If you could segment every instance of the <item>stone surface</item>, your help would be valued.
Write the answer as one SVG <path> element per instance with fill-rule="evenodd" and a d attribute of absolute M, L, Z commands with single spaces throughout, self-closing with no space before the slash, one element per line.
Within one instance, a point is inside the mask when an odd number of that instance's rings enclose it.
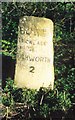
<path fill-rule="evenodd" d="M 51 89 L 53 89 L 54 81 L 54 74 L 53 57 L 53 44 L 52 40 L 53 34 L 53 23 L 50 19 L 39 17 L 29 16 L 25 16 L 21 18 L 19 24 L 18 42 L 17 49 L 17 60 L 15 74 L 15 84 L 16 86 L 21 88 L 25 87 L 33 89 L 39 89 L 41 87 L 49 87 L 50 85 Z"/>

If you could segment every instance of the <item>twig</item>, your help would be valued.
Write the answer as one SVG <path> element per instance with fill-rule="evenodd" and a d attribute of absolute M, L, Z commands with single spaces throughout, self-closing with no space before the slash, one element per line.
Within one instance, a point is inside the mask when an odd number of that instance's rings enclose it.
<path fill-rule="evenodd" d="M 6 110 L 7 108 L 6 115 L 6 120 L 8 119 L 8 114 L 9 110 L 7 105 Z"/>
<path fill-rule="evenodd" d="M 40 101 L 40 105 L 42 105 L 42 102 L 44 98 L 44 96 L 43 94 Z"/>
<path fill-rule="evenodd" d="M 8 15 L 14 11 L 15 9 L 14 7 L 9 13 L 8 11 Z"/>
<path fill-rule="evenodd" d="M 33 15 L 37 9 L 38 8 L 35 8 L 31 15 Z"/>

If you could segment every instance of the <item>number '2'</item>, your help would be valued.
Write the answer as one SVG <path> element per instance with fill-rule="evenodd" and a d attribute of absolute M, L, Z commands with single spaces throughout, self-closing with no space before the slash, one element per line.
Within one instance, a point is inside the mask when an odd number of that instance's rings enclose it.
<path fill-rule="evenodd" d="M 30 71 L 28 72 L 34 73 L 35 67 L 34 66 L 30 66 Z"/>

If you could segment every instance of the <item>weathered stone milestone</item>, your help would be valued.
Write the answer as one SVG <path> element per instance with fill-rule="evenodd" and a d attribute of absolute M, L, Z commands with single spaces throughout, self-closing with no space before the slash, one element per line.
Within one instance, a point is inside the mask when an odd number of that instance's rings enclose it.
<path fill-rule="evenodd" d="M 17 52 L 17 56 L 16 61 L 17 61 L 16 65 L 15 76 L 15 85 L 18 87 L 23 88 L 25 87 L 33 89 L 39 89 L 41 87 L 49 87 L 50 85 L 51 89 L 53 89 L 54 81 L 54 74 L 53 57 L 53 40 L 52 42 L 53 34 L 53 23 L 50 19 L 39 17 L 29 16 L 25 16 L 20 19 L 18 31 L 18 37 Z"/>

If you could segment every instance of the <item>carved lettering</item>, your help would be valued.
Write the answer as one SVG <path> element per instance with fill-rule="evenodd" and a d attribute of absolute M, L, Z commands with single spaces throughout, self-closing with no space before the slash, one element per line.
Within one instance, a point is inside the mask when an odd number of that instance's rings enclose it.
<path fill-rule="evenodd" d="M 35 57 L 36 56 L 32 57 L 27 55 L 25 55 L 22 53 L 21 52 L 20 56 L 18 52 L 17 57 L 18 59 L 22 60 L 23 59 L 25 61 L 30 61 L 41 62 L 45 62 L 50 63 L 50 58 L 46 57 L 37 57 L 39 56 Z"/>

